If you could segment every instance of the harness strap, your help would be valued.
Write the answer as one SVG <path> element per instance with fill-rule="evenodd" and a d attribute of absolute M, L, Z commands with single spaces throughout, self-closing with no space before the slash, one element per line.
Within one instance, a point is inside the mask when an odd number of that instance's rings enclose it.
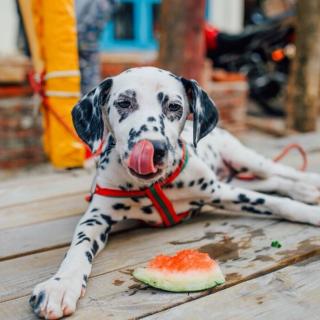
<path fill-rule="evenodd" d="M 141 190 L 131 190 L 129 191 L 117 189 L 103 188 L 96 184 L 95 190 L 91 197 L 86 199 L 90 201 L 92 198 L 93 194 L 95 194 L 108 197 L 118 197 L 122 198 L 135 197 L 148 197 L 158 212 L 160 216 L 164 226 L 168 227 L 178 223 L 183 219 L 189 214 L 189 210 L 181 213 L 177 214 L 174 208 L 172 203 L 166 195 L 161 187 L 174 181 L 181 172 L 185 167 L 188 160 L 188 155 L 184 142 L 182 146 L 183 155 L 178 167 L 169 177 L 163 181 L 154 183 L 151 187 Z"/>

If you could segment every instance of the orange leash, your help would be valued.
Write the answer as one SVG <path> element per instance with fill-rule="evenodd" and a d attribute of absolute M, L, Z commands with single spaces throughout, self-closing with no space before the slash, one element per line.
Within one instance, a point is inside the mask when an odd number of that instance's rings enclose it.
<path fill-rule="evenodd" d="M 299 170 L 301 171 L 305 171 L 307 169 L 308 163 L 307 155 L 305 151 L 301 145 L 294 143 L 287 145 L 280 153 L 280 154 L 276 156 L 272 161 L 277 162 L 283 159 L 291 150 L 296 149 L 300 154 L 302 158 L 302 164 Z M 259 178 L 254 175 L 249 173 L 240 173 L 235 175 L 236 179 L 243 180 L 253 180 Z"/>

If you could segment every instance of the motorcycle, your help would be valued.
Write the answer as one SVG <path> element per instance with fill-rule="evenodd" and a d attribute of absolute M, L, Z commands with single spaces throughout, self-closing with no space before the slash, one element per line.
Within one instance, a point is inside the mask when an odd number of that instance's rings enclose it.
<path fill-rule="evenodd" d="M 285 113 L 283 103 L 292 58 L 295 52 L 294 40 L 295 30 L 292 24 L 283 23 L 286 18 L 293 15 L 287 13 L 278 18 L 266 19 L 263 23 L 246 27 L 242 33 L 234 35 L 223 32 L 212 26 L 206 24 L 205 34 L 207 49 L 207 57 L 211 59 L 215 68 L 221 68 L 227 71 L 243 73 L 247 78 L 249 86 L 250 97 L 260 105 L 263 112 L 269 115 L 276 116 L 283 116 Z"/>

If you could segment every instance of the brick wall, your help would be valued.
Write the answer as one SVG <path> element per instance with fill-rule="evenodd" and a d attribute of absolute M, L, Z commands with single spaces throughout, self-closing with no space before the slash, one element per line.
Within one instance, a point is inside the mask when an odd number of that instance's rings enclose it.
<path fill-rule="evenodd" d="M 41 118 L 34 119 L 33 114 L 33 103 L 31 97 L 0 98 L 0 169 L 10 169 L 28 166 L 40 163 L 46 160 L 41 143 Z"/>
<path fill-rule="evenodd" d="M 245 80 L 229 82 L 214 82 L 212 81 L 206 84 L 205 88 L 208 94 L 214 101 L 217 106 L 219 111 L 220 119 L 219 124 L 224 128 L 235 134 L 242 132 L 246 129 L 246 116 L 248 104 L 248 86 Z"/>

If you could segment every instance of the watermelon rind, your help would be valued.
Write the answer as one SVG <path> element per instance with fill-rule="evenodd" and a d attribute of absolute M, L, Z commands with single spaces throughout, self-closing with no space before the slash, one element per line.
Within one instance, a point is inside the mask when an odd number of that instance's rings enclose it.
<path fill-rule="evenodd" d="M 172 292 L 187 292 L 200 291 L 215 287 L 224 283 L 225 281 L 224 277 L 218 265 L 215 265 L 215 267 L 207 271 L 203 271 L 173 272 L 164 271 L 156 269 L 148 268 L 143 268 L 141 267 L 134 270 L 133 276 L 144 283 L 156 288 Z"/>

